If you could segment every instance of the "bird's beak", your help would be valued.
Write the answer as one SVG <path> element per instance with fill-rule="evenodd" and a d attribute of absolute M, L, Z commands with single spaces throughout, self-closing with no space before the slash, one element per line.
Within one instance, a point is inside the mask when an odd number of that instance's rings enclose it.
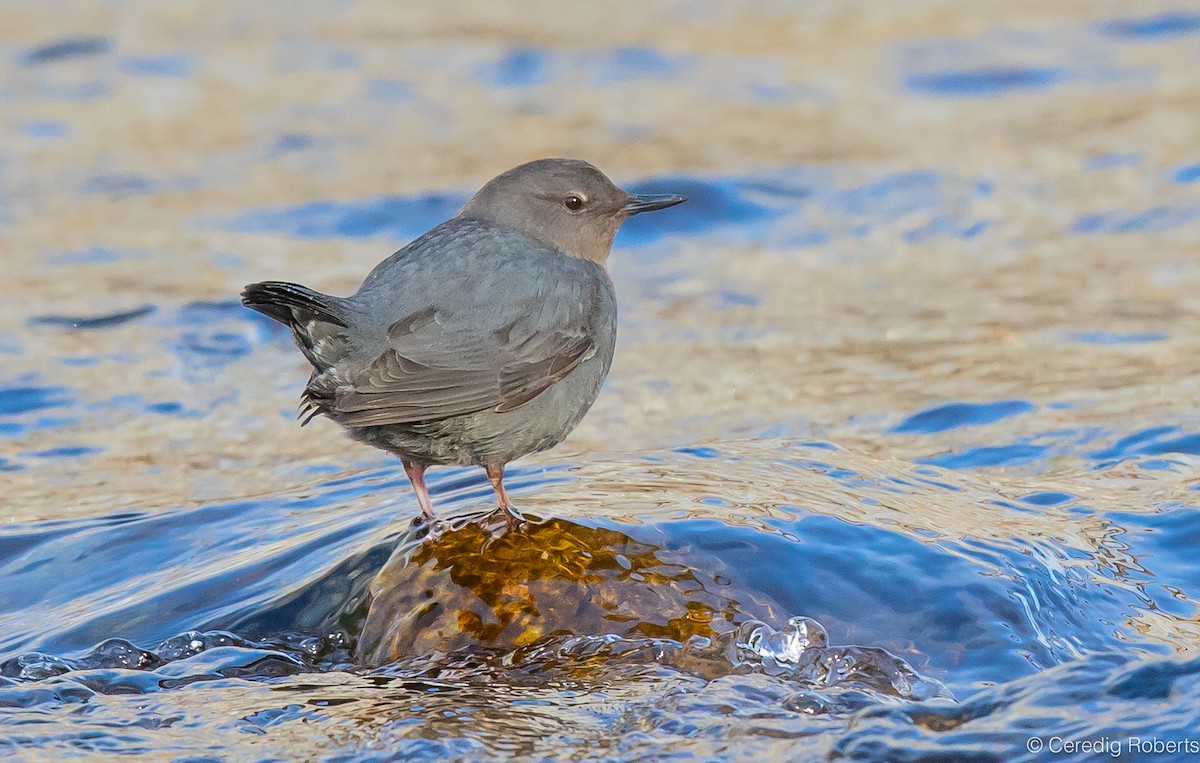
<path fill-rule="evenodd" d="M 623 208 L 624 213 L 628 216 L 644 212 L 664 209 L 682 203 L 687 200 L 685 196 L 670 194 L 630 194 Z"/>

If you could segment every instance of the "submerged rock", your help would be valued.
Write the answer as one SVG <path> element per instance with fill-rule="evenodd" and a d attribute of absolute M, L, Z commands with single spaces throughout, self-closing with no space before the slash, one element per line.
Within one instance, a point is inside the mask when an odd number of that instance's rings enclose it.
<path fill-rule="evenodd" d="M 787 615 L 763 593 L 749 589 L 726 564 L 657 526 L 630 526 L 637 538 L 612 527 L 592 527 L 559 518 L 510 523 L 498 514 L 463 518 L 440 526 L 413 525 L 373 582 L 355 653 L 356 660 L 384 675 L 423 680 L 435 674 L 439 681 L 470 680 L 478 674 L 522 676 L 540 685 L 567 679 L 575 687 L 619 685 L 641 666 L 654 665 L 692 687 L 679 702 L 707 702 L 723 691 L 741 691 L 744 683 L 769 679 L 779 709 L 810 715 L 844 715 L 871 704 L 919 700 L 953 701 L 947 688 L 881 648 L 831 645 L 823 625 L 807 617 Z M 708 682 L 717 689 L 694 692 Z"/>
<path fill-rule="evenodd" d="M 506 650 L 527 646 L 547 637 L 611 633 L 626 638 L 661 638 L 683 643 L 695 637 L 709 639 L 734 631 L 743 621 L 778 618 L 779 608 L 757 593 L 738 589 L 720 573 L 725 567 L 721 561 L 680 550 L 665 549 L 612 528 L 589 527 L 562 519 L 532 520 L 508 525 L 500 515 L 493 514 L 456 521 L 452 526 L 413 528 L 372 584 L 370 606 L 355 650 L 358 660 L 376 666 L 407 657 L 477 647 Z"/>

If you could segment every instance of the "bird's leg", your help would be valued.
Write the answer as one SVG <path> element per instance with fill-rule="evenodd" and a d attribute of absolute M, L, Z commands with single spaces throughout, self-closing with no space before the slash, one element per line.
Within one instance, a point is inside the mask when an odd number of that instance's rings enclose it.
<path fill-rule="evenodd" d="M 513 508 L 503 485 L 503 480 L 504 464 L 489 464 L 485 468 L 488 478 L 497 496 L 500 508 L 510 517 L 518 517 Z"/>
<path fill-rule="evenodd" d="M 493 464 L 485 466 L 487 476 L 497 496 L 500 508 L 511 513 L 512 507 L 503 484 L 503 476 L 504 468 L 503 464 Z"/>
<path fill-rule="evenodd" d="M 432 504 L 425 482 L 424 476 L 427 464 L 415 461 L 402 460 L 405 471 L 413 487 L 419 505 L 425 518 L 431 522 L 435 520 Z"/>

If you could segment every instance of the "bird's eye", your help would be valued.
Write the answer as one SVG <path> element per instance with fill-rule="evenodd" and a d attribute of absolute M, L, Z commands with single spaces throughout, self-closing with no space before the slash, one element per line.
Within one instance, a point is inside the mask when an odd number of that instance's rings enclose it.
<path fill-rule="evenodd" d="M 584 205 L 584 201 L 579 195 L 569 195 L 563 200 L 563 204 L 569 211 L 579 211 Z"/>

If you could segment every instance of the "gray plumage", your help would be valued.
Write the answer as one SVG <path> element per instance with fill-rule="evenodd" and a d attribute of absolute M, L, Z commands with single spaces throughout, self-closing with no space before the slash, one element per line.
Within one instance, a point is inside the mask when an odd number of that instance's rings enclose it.
<path fill-rule="evenodd" d="M 486 467 L 504 509 L 509 507 L 501 481 L 504 463 L 556 445 L 576 426 L 593 403 L 609 369 L 615 346 L 617 304 L 604 264 L 617 228 L 629 215 L 682 202 L 678 196 L 634 196 L 621 191 L 589 163 L 569 160 L 543 160 L 520 166 L 494 179 L 472 198 L 459 215 L 429 231 L 377 265 L 354 295 L 342 299 L 284 282 L 252 283 L 243 293 L 243 303 L 289 326 L 313 370 L 301 402 L 309 418 L 320 413 L 343 425 L 354 438 L 396 454 L 403 460 L 426 513 L 431 512 L 422 481 L 428 464 L 472 464 Z"/>

